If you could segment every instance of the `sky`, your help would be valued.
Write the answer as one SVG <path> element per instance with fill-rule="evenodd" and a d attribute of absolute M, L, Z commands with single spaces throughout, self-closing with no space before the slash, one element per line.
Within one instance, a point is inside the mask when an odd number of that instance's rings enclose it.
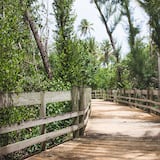
<path fill-rule="evenodd" d="M 108 36 L 103 23 L 101 22 L 99 13 L 95 6 L 95 4 L 91 4 L 90 1 L 91 0 L 76 0 L 74 6 L 75 11 L 77 15 L 77 18 L 75 24 L 75 29 L 79 25 L 81 20 L 85 18 L 86 19 L 91 23 L 93 24 L 94 32 L 93 30 L 92 34 L 96 39 L 96 41 L 101 42 L 106 39 L 108 39 Z M 135 19 L 136 24 L 141 26 L 141 33 L 140 37 L 148 36 L 148 28 L 147 26 L 148 18 L 144 11 L 140 8 L 138 4 L 135 0 L 131 0 L 132 2 L 132 6 L 133 12 Z M 118 45 L 122 47 L 121 51 L 123 55 L 121 56 L 125 56 L 129 51 L 129 48 L 127 40 L 128 36 L 126 31 L 125 30 L 125 19 L 121 21 L 114 32 L 114 38 L 116 41 Z"/>
<path fill-rule="evenodd" d="M 75 28 L 77 28 L 77 27 L 80 23 L 82 19 L 86 19 L 91 23 L 93 24 L 94 32 L 93 30 L 92 34 L 96 39 L 96 40 L 100 42 L 101 41 L 106 38 L 107 34 L 106 33 L 105 28 L 103 24 L 100 19 L 99 14 L 96 8 L 95 9 L 95 5 L 90 3 L 90 0 L 76 0 L 74 4 L 74 8 L 75 12 L 77 15 L 76 21 L 75 24 Z"/>
<path fill-rule="evenodd" d="M 82 19 L 86 19 L 91 23 L 93 24 L 94 31 L 92 32 L 92 36 L 95 37 L 96 41 L 100 43 L 101 42 L 104 40 L 108 39 L 108 36 L 103 23 L 101 22 L 98 10 L 96 9 L 95 4 L 91 4 L 90 1 L 91 0 L 75 0 L 73 8 L 74 12 L 77 16 L 75 23 L 75 31 L 79 30 L 78 29 L 78 26 L 80 23 Z M 147 26 L 148 18 L 144 11 L 140 8 L 138 4 L 135 0 L 131 0 L 132 2 L 132 11 L 134 15 L 136 25 L 142 26 L 141 27 L 141 33 L 140 35 L 141 37 L 148 36 L 148 28 Z M 126 31 L 125 30 L 125 24 L 126 26 L 125 20 L 122 20 L 114 32 L 114 38 L 116 41 L 118 45 L 122 47 L 121 52 L 122 52 L 122 56 L 125 56 L 129 51 L 129 47 L 127 42 L 127 38 L 128 36 Z M 51 17 L 50 15 L 50 22 L 52 30 L 53 30 L 54 23 L 52 15 Z M 49 9 L 53 14 L 52 7 L 52 0 L 48 0 L 49 5 Z M 46 0 L 40 0 L 38 1 L 42 1 L 46 4 Z M 51 33 L 53 31 L 50 31 L 50 35 Z"/>

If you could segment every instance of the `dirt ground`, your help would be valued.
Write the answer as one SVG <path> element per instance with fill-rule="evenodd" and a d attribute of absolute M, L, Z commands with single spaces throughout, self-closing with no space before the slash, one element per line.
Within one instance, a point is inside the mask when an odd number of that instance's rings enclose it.
<path fill-rule="evenodd" d="M 31 157 L 26 160 L 160 160 L 160 117 L 153 115 L 148 114 L 138 109 L 128 107 L 110 102 L 106 102 L 102 100 L 92 100 L 92 109 L 91 116 L 88 123 L 84 137 L 72 140 L 32 157 Z"/>
<path fill-rule="evenodd" d="M 153 115 L 145 113 L 142 111 L 138 109 L 129 107 L 128 106 L 124 106 L 110 102 L 106 102 L 99 100 L 93 100 L 92 103 L 92 113 L 86 129 L 86 133 L 89 134 L 99 133 L 102 134 L 110 134 L 113 136 L 120 136 L 141 137 L 155 137 L 160 138 L 160 117 Z"/>

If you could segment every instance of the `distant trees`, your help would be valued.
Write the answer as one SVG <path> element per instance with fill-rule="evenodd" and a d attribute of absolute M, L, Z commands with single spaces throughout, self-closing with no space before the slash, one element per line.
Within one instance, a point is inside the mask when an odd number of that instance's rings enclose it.
<path fill-rule="evenodd" d="M 72 9 L 74 0 L 54 0 L 52 5 L 54 14 L 56 20 L 55 24 L 53 49 L 52 54 L 48 55 L 41 38 L 44 38 L 39 35 L 39 29 L 42 25 L 39 19 L 35 5 L 36 0 L 25 0 L 23 1 L 15 0 L 14 4 L 11 0 L 2 0 L 0 3 L 0 44 L 1 42 L 0 51 L 0 91 L 26 91 L 34 89 L 39 90 L 49 88 L 46 83 L 51 81 L 50 85 L 54 80 L 60 81 L 68 86 L 68 85 L 92 85 L 94 78 L 94 74 L 98 71 L 99 76 L 104 78 L 103 83 L 106 81 L 108 85 L 117 88 L 128 86 L 133 87 L 139 87 L 143 88 L 149 86 L 157 87 L 158 67 L 160 72 L 160 43 L 159 8 L 159 2 L 152 0 L 137 0 L 148 15 L 149 16 L 150 32 L 152 40 L 152 52 L 157 54 L 150 54 L 149 45 L 138 38 L 140 31 L 134 21 L 134 16 L 131 11 L 131 1 L 127 0 L 109 0 L 105 1 L 101 0 L 92 0 L 98 11 L 107 33 L 108 37 L 100 44 L 97 43 L 94 37 L 92 37 L 91 32 L 93 29 L 93 24 L 86 19 L 83 19 L 78 27 L 81 37 L 77 36 L 74 30 L 74 23 L 76 16 Z M 125 17 L 125 24 L 125 28 L 128 34 L 128 43 L 130 47 L 130 51 L 123 61 L 120 54 L 121 52 L 119 47 L 113 34 L 122 17 Z M 109 76 L 100 76 L 101 73 L 104 74 L 104 69 Z M 51 70 L 54 70 L 54 78 L 50 80 L 52 76 Z M 97 83 L 100 79 L 96 75 Z M 160 86 L 160 75 L 159 77 L 159 88 Z M 158 56 L 158 64 L 156 61 Z M 98 64 L 100 69 L 97 69 Z"/>
<path fill-rule="evenodd" d="M 98 10 L 102 21 L 106 29 L 106 31 L 108 35 L 110 43 L 112 47 L 112 53 L 115 57 L 116 58 L 117 70 L 117 87 L 120 88 L 123 86 L 121 78 L 121 70 L 119 66 L 120 60 L 120 54 L 119 49 L 116 45 L 116 41 L 114 40 L 113 33 L 114 31 L 121 19 L 121 13 L 119 9 L 119 4 L 111 0 L 106 1 L 96 0 L 91 1 L 96 5 L 97 10 Z"/>
<path fill-rule="evenodd" d="M 112 52 L 112 48 L 108 40 L 104 40 L 101 45 L 101 50 L 103 55 L 101 56 L 101 60 L 103 64 L 103 66 L 108 66 L 109 64 L 112 60 L 112 59 L 116 59 L 112 57 L 114 56 Z"/>
<path fill-rule="evenodd" d="M 134 48 L 136 39 L 136 35 L 139 33 L 139 29 L 138 28 L 134 26 L 134 19 L 132 13 L 131 14 L 130 3 L 132 1 L 126 0 L 121 0 L 122 14 L 124 16 L 127 18 L 128 26 L 128 39 L 130 47 L 132 54 L 134 54 Z"/>
<path fill-rule="evenodd" d="M 157 66 L 155 55 L 150 54 L 149 44 L 143 42 L 143 39 L 138 38 L 140 31 L 139 25 L 135 23 L 134 18 L 133 11 L 131 11 L 132 7 L 132 2 L 128 0 L 117 0 L 113 1 L 108 0 L 106 1 L 96 0 L 92 0 L 95 4 L 101 16 L 102 21 L 104 24 L 107 32 L 109 36 L 109 43 L 103 43 L 102 48 L 101 47 L 102 52 L 105 56 L 100 59 L 104 59 L 104 64 L 109 64 L 108 61 L 111 57 L 112 61 L 106 68 L 101 68 L 97 74 L 99 75 L 95 77 L 97 82 L 99 81 L 104 88 L 117 88 L 117 86 L 121 87 L 121 86 L 129 88 L 135 87 L 138 88 L 157 87 L 156 73 L 157 74 L 156 64 Z M 123 21 L 123 25 L 125 28 L 128 32 L 128 43 L 130 47 L 130 51 L 123 61 L 119 59 L 120 55 L 120 52 L 114 52 L 114 43 L 116 47 L 116 51 L 118 50 L 112 34 L 112 27 L 110 27 L 110 23 L 110 19 L 114 20 L 113 16 L 111 11 L 113 11 L 115 6 L 117 6 L 117 10 L 121 11 L 121 15 L 118 19 L 119 21 L 121 17 L 125 17 L 125 21 Z M 146 12 L 150 17 L 149 23 L 151 27 L 152 43 L 152 52 L 155 52 L 159 54 L 158 46 L 159 40 L 159 31 L 158 26 L 159 26 L 158 22 L 159 16 L 158 11 L 159 13 L 159 2 L 146 0 L 147 1 L 143 1 L 139 0 L 140 4 L 145 8 Z M 114 55 L 116 62 L 120 63 L 114 63 L 114 58 L 110 55 Z M 120 82 L 117 77 L 121 78 L 121 84 Z M 100 78 L 106 78 L 106 81 Z M 101 76 L 102 73 L 107 75 Z M 112 49 L 109 49 L 111 45 Z M 108 7 L 111 5 L 113 7 Z M 105 8 L 107 10 L 105 13 Z M 117 85 L 117 81 L 118 83 L 120 85 Z M 114 24 L 113 21 L 111 24 Z M 125 22 L 125 26 L 124 26 L 124 22 Z M 160 83 L 160 76 L 159 81 Z M 160 72 L 160 66 L 159 69 Z M 155 40 L 154 38 L 155 35 Z M 160 58 L 159 61 L 160 63 Z"/>
<path fill-rule="evenodd" d="M 136 88 L 140 88 L 142 89 L 150 87 L 154 87 L 156 86 L 153 81 L 154 78 L 155 80 L 156 74 L 156 69 L 155 71 L 156 66 L 155 59 L 154 57 L 150 56 L 149 51 L 149 45 L 145 44 L 139 40 L 140 41 L 136 40 L 135 45 L 136 49 L 134 54 L 129 53 L 126 58 L 126 64 L 125 64 L 130 72 L 128 77 L 129 79 L 132 83 L 132 87 Z"/>
<path fill-rule="evenodd" d="M 68 83 L 72 85 L 80 86 L 84 85 L 88 85 L 91 83 L 92 75 L 94 72 L 94 65 L 93 67 L 94 60 L 93 56 L 90 53 L 94 50 L 88 45 L 95 44 L 90 41 L 89 43 L 89 39 L 85 40 L 82 40 L 78 38 L 74 32 L 73 28 L 73 24 L 75 19 L 75 16 L 72 10 L 73 2 L 75 1 L 71 0 L 54 0 L 53 5 L 54 13 L 56 20 L 55 38 L 55 42 L 56 54 L 54 54 L 50 56 L 54 58 L 53 62 L 55 69 L 56 77 L 61 79 L 64 83 Z M 82 20 L 81 25 L 80 23 L 79 29 L 83 35 L 85 35 L 89 32 L 91 25 L 87 20 Z"/>
<path fill-rule="evenodd" d="M 91 30 L 93 30 L 93 29 L 92 25 L 94 24 L 90 23 L 87 19 L 82 19 L 80 25 L 78 27 L 78 31 L 81 33 L 80 36 L 84 36 L 84 37 L 92 35 L 91 34 Z"/>
<path fill-rule="evenodd" d="M 150 29 L 151 33 L 151 36 L 153 44 L 150 45 L 153 45 L 154 51 L 157 55 L 158 59 L 158 87 L 160 90 L 160 13 L 159 15 L 160 11 L 160 5 L 159 1 L 151 0 L 138 0 L 138 1 L 144 9 L 148 15 L 149 17 L 149 23 L 151 30 Z"/>

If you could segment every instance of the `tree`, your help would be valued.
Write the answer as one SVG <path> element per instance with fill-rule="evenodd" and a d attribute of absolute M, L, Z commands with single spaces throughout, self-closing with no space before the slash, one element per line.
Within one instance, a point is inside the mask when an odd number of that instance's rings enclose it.
<path fill-rule="evenodd" d="M 139 32 L 139 30 L 138 28 L 134 26 L 134 17 L 133 19 L 130 6 L 130 2 L 132 1 L 126 0 L 120 0 L 120 1 L 116 3 L 120 3 L 122 10 L 122 14 L 125 18 L 126 17 L 128 23 L 126 28 L 128 29 L 128 42 L 130 47 L 130 51 L 129 56 L 128 56 L 130 60 L 127 65 L 130 65 L 128 66 L 129 72 L 129 76 L 131 76 L 133 81 L 134 87 L 137 86 L 137 82 L 141 83 L 142 81 L 141 77 L 142 78 L 144 76 L 141 69 L 142 68 L 144 67 L 145 63 L 143 63 L 143 61 L 142 56 L 144 59 L 143 51 L 141 47 L 139 47 L 137 43 L 139 42 L 140 44 L 140 40 L 136 40 L 136 37 Z M 142 62 L 140 66 L 139 62 Z M 140 84 L 139 85 L 140 87 Z"/>
<path fill-rule="evenodd" d="M 160 91 L 160 14 L 159 16 L 160 10 L 160 5 L 159 1 L 153 0 L 138 0 L 138 1 L 144 9 L 149 16 L 150 20 L 149 18 L 149 24 L 151 28 L 151 36 L 155 46 L 156 46 L 156 51 L 158 59 L 158 87 Z"/>
<path fill-rule="evenodd" d="M 41 38 L 38 33 L 38 30 L 36 24 L 33 19 L 30 13 L 30 9 L 28 8 L 27 7 L 24 14 L 26 18 L 26 19 L 28 22 L 30 28 L 32 32 L 35 39 L 36 43 L 41 55 L 42 60 L 44 67 L 49 79 L 52 79 L 52 73 L 50 65 L 48 56 L 47 51 L 45 48 L 45 46 L 42 42 Z"/>
<path fill-rule="evenodd" d="M 129 4 L 130 6 L 130 1 L 128 0 L 121 0 L 122 11 L 122 15 L 126 17 L 127 18 L 129 29 L 128 27 L 129 33 L 129 37 L 128 39 L 130 47 L 132 54 L 134 54 L 134 52 L 135 40 L 136 36 L 139 32 L 138 28 L 134 26 L 133 21 L 134 23 L 134 18 L 133 20 L 130 8 Z"/>
<path fill-rule="evenodd" d="M 73 24 L 75 20 L 75 16 L 73 13 L 72 8 L 74 0 L 54 0 L 53 2 L 53 6 L 54 14 L 56 21 L 56 28 L 54 32 L 55 32 L 55 48 L 57 56 L 57 64 L 54 65 L 57 65 L 56 70 L 57 77 L 61 78 L 65 83 L 70 82 L 70 76 L 69 69 L 71 66 L 70 67 L 72 57 L 72 53 L 74 49 L 72 48 L 74 36 L 73 28 Z"/>
<path fill-rule="evenodd" d="M 93 1 L 96 6 L 97 10 L 98 10 L 101 17 L 102 22 L 103 22 L 106 29 L 107 35 L 108 33 L 109 40 L 111 44 L 113 51 L 113 53 L 116 58 L 116 63 L 119 64 L 120 62 L 120 54 L 119 49 L 116 49 L 116 42 L 115 42 L 113 37 L 113 33 L 116 27 L 120 21 L 121 19 L 121 14 L 118 9 L 119 7 L 117 3 L 111 0 L 103 1 L 105 0 L 93 0 Z M 119 89 L 122 85 L 121 76 L 119 65 L 117 65 L 117 86 Z"/>
<path fill-rule="evenodd" d="M 53 4 L 53 8 L 54 14 L 56 21 L 56 29 L 54 30 L 55 34 L 56 48 L 58 54 L 69 54 L 67 50 L 68 50 L 69 45 L 70 41 L 74 36 L 73 28 L 73 24 L 75 20 L 75 16 L 72 10 L 72 8 L 74 0 L 54 0 Z"/>
<path fill-rule="evenodd" d="M 0 91 L 14 91 L 21 90 L 20 84 L 21 84 L 22 77 L 21 73 L 23 69 L 22 68 L 23 59 L 25 55 L 26 51 L 26 44 L 29 38 L 29 32 L 24 22 L 23 17 L 24 8 L 20 6 L 20 4 L 18 0 L 14 1 L 10 0 L 2 0 L 4 1 L 0 1 L 0 35 L 1 33 L 0 40 L 0 44 L 1 42 L 0 49 Z"/>
<path fill-rule="evenodd" d="M 95 44 L 90 41 L 89 43 L 89 38 L 85 40 L 80 40 L 75 34 L 73 29 L 73 25 L 75 18 L 75 16 L 72 11 L 73 2 L 75 1 L 71 0 L 54 0 L 53 5 L 55 18 L 56 18 L 55 42 L 56 48 L 56 52 L 55 56 L 56 61 L 52 63 L 54 63 L 56 70 L 56 74 L 58 78 L 63 79 L 64 83 L 68 83 L 72 85 L 80 86 L 89 85 L 91 84 L 92 76 L 95 71 L 94 60 L 94 56 L 92 55 L 93 51 L 89 45 L 90 44 Z"/>
<path fill-rule="evenodd" d="M 111 8 L 111 5 L 109 1 L 105 2 L 109 4 L 106 5 L 106 13 L 103 13 L 102 8 L 100 7 L 102 4 L 105 5 L 105 3 L 101 1 L 95 0 L 94 1 L 94 2 L 96 6 L 97 10 L 98 10 L 101 17 L 101 19 L 105 26 L 107 33 L 109 37 L 109 39 L 111 43 L 113 50 L 116 51 L 115 43 L 113 37 L 113 35 L 112 34 L 116 26 L 113 27 L 113 29 L 110 28 L 108 23 L 109 21 L 109 19 L 114 12 L 115 11 L 115 7 L 114 10 L 112 6 Z"/>
<path fill-rule="evenodd" d="M 135 43 L 135 48 L 137 48 L 136 52 L 133 54 L 128 54 L 126 63 L 126 67 L 127 67 L 130 73 L 129 76 L 130 81 L 132 81 L 132 87 L 137 88 L 144 89 L 146 88 L 155 86 L 153 80 L 154 76 L 155 78 L 155 73 L 154 69 L 155 67 L 155 59 L 149 55 L 149 47 L 140 40 L 136 40 Z"/>
<path fill-rule="evenodd" d="M 101 58 L 101 60 L 104 66 L 107 65 L 108 66 L 111 59 L 112 56 L 113 58 L 113 55 L 111 45 L 108 40 L 104 40 L 101 45 L 101 48 L 103 55 Z"/>
<path fill-rule="evenodd" d="M 80 25 L 78 27 L 78 31 L 82 32 L 81 33 L 81 36 L 85 36 L 84 37 L 92 35 L 91 34 L 91 30 L 93 30 L 92 25 L 94 25 L 86 20 L 88 19 L 82 19 Z"/>

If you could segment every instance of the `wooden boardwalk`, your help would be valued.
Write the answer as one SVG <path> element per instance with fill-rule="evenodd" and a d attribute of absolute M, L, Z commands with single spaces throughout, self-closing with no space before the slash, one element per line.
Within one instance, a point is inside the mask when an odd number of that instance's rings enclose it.
<path fill-rule="evenodd" d="M 92 110 L 90 119 L 86 128 L 85 136 L 65 143 L 34 156 L 27 159 L 28 160 L 160 160 L 160 117 L 152 115 L 145 113 L 140 110 L 121 105 L 116 104 L 111 102 L 105 102 L 102 100 L 92 100 Z"/>

